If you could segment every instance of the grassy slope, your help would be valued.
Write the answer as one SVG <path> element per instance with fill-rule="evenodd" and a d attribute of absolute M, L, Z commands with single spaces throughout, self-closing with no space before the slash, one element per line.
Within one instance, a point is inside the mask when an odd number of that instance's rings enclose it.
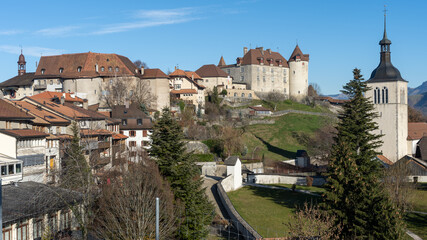
<path fill-rule="evenodd" d="M 277 189 L 258 188 L 258 187 L 247 186 L 236 191 L 229 192 L 228 195 L 234 206 L 241 216 L 256 230 L 264 237 L 278 237 L 285 236 L 288 230 L 287 224 L 296 209 L 296 205 L 299 205 L 306 201 L 318 202 L 320 198 L 305 194 L 294 192 Z"/>
<path fill-rule="evenodd" d="M 265 124 L 253 125 L 246 127 L 246 132 L 243 136 L 243 140 L 248 149 L 248 156 L 251 156 L 256 147 L 256 152 L 254 155 L 261 157 L 264 153 L 266 158 L 277 160 L 285 160 L 294 158 L 297 150 L 302 149 L 306 149 L 306 147 L 301 145 L 292 135 L 292 132 L 304 132 L 310 134 L 310 135 L 325 124 L 331 118 L 320 116 L 297 114 L 292 113 L 275 118 L 276 123 L 271 125 Z"/>
<path fill-rule="evenodd" d="M 315 193 L 321 195 L 326 191 L 325 189 L 321 187 L 311 186 L 303 186 L 297 185 L 296 188 L 298 190 L 307 190 L 313 193 Z M 292 188 L 292 184 L 270 184 L 268 185 L 275 186 L 289 188 L 291 189 Z"/>
<path fill-rule="evenodd" d="M 241 106 L 232 109 L 239 109 L 246 108 L 249 106 L 260 105 L 271 110 L 274 110 L 275 105 L 276 107 L 276 111 L 286 110 L 290 109 L 303 111 L 316 112 L 321 112 L 330 113 L 330 111 L 328 108 L 317 105 L 314 107 L 299 103 L 294 101 L 288 100 L 287 100 L 280 102 L 274 103 L 276 102 L 272 102 L 261 100 L 253 100 L 245 106 Z"/>

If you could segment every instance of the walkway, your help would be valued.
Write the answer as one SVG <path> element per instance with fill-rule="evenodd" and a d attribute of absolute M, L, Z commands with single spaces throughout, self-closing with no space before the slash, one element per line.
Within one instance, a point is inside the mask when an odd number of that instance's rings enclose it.
<path fill-rule="evenodd" d="M 335 117 L 338 115 L 331 113 L 316 112 L 304 111 L 290 109 L 288 110 L 284 110 L 275 112 L 270 116 L 274 117 L 281 116 L 290 113 L 296 113 L 300 114 L 315 115 L 322 116 Z"/>

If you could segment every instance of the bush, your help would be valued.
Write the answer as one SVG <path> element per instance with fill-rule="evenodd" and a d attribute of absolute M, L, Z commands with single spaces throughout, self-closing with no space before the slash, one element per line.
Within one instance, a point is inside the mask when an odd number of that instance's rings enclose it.
<path fill-rule="evenodd" d="M 213 154 L 193 154 L 194 158 L 195 156 L 196 162 L 212 162 L 214 161 L 214 157 Z"/>
<path fill-rule="evenodd" d="M 219 157 L 223 157 L 224 155 L 224 144 L 222 140 L 218 139 L 207 139 L 209 140 L 201 141 L 209 147 L 210 152 L 214 153 L 215 155 Z"/>

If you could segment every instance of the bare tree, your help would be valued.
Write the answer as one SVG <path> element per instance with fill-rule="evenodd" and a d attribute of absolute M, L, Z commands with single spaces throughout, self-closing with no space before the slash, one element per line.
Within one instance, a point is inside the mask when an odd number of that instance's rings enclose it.
<path fill-rule="evenodd" d="M 288 224 L 289 230 L 289 234 L 292 239 L 299 239 L 303 240 L 316 239 L 339 239 L 340 226 L 335 226 L 335 217 L 322 210 L 318 206 L 314 206 L 305 202 L 303 207 L 299 210 L 296 213 L 291 219 Z"/>
<path fill-rule="evenodd" d="M 159 230 L 161 239 L 170 239 L 175 229 L 176 218 L 173 201 L 173 195 L 166 181 L 163 180 L 154 161 L 146 158 L 143 161 L 133 164 L 125 174 L 111 172 L 108 176 L 109 181 L 103 184 L 100 198 L 98 204 L 99 209 L 98 216 L 95 222 L 95 228 L 98 235 L 103 239 L 155 239 L 155 213 L 156 197 L 160 198 L 160 228 Z"/>
<path fill-rule="evenodd" d="M 320 86 L 316 83 L 311 83 L 309 87 L 311 86 L 314 91 L 315 95 L 316 94 L 315 96 L 317 96 L 321 95 L 321 90 Z"/>
<path fill-rule="evenodd" d="M 117 105 L 123 105 L 125 101 L 128 96 L 129 92 L 128 87 L 129 89 L 129 84 L 122 79 L 120 78 L 115 77 L 115 78 L 110 79 L 108 83 L 101 85 L 102 93 L 100 97 L 100 100 L 104 102 L 108 107 L 112 108 L 112 106 Z"/>
<path fill-rule="evenodd" d="M 277 102 L 278 103 L 285 100 L 286 99 L 286 95 L 277 91 L 272 91 L 267 94 L 266 100 L 274 103 L 274 111 L 276 111 L 277 106 Z"/>
<path fill-rule="evenodd" d="M 223 126 L 221 130 L 221 133 L 220 138 L 222 141 L 224 145 L 224 149 L 226 156 L 231 156 L 231 155 L 240 153 L 243 149 L 244 146 L 242 142 L 242 134 L 244 133 L 242 129 L 236 129 L 231 126 Z"/>
<path fill-rule="evenodd" d="M 425 122 L 427 120 L 426 118 L 421 111 L 416 110 L 415 108 L 411 107 L 408 104 L 408 122 Z"/>
<path fill-rule="evenodd" d="M 131 93 L 130 98 L 131 102 L 135 102 L 139 104 L 137 105 L 143 108 L 152 107 L 153 103 L 157 100 L 157 96 L 154 95 L 151 88 L 148 80 L 138 79 L 137 79 L 135 84 L 133 88 L 128 90 Z M 144 110 L 146 109 L 141 109 Z"/>
<path fill-rule="evenodd" d="M 144 67 L 142 68 L 149 69 L 148 65 L 144 62 L 142 62 L 142 61 L 138 59 L 139 60 L 137 60 L 133 62 L 136 67 L 139 68 Z"/>

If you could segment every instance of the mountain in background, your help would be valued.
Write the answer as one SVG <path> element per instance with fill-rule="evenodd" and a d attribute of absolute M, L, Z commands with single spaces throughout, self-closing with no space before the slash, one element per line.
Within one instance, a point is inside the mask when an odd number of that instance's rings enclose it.
<path fill-rule="evenodd" d="M 415 88 L 408 88 L 408 96 L 417 95 L 419 95 L 427 92 L 427 81 L 424 82 L 419 86 Z"/>
<path fill-rule="evenodd" d="M 342 94 L 336 94 L 328 95 L 324 95 L 335 99 L 343 100 L 347 100 L 348 98 L 348 96 L 344 94 L 340 93 Z"/>
<path fill-rule="evenodd" d="M 420 111 L 426 116 L 427 116 L 427 81 L 425 81 L 419 86 L 415 88 L 408 88 L 408 105 Z"/>

